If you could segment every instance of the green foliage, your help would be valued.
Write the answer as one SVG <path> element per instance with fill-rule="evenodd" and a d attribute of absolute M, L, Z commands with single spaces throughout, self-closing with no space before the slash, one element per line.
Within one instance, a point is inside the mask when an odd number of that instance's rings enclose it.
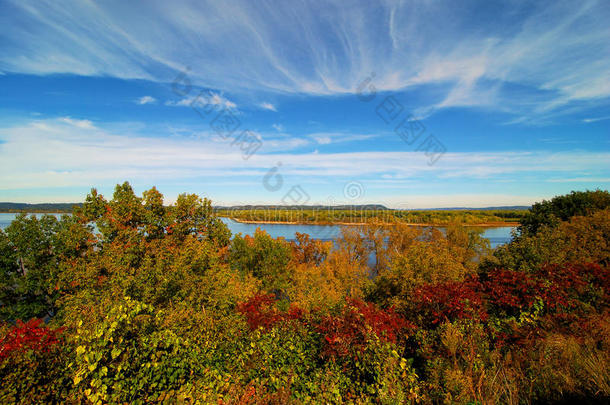
<path fill-rule="evenodd" d="M 481 267 L 484 272 L 494 268 L 516 269 L 528 272 L 534 272 L 544 264 L 549 263 L 558 264 L 571 262 L 578 263 L 610 263 L 610 209 L 596 211 L 587 216 L 575 216 L 554 226 L 544 225 L 539 228 L 536 234 L 531 235 L 525 234 L 515 238 L 512 243 L 497 248 L 493 255 L 484 259 Z"/>
<path fill-rule="evenodd" d="M 77 329 L 74 338 L 74 343 L 76 356 L 73 382 L 79 396 L 94 404 L 109 403 L 149 403 L 160 399 L 169 400 L 177 400 L 176 392 L 187 385 L 197 367 L 197 349 L 186 340 L 169 330 L 161 328 L 161 315 L 150 306 L 126 297 L 123 301 L 110 308 L 106 317 L 94 330 Z"/>
<path fill-rule="evenodd" d="M 32 215 L 28 217 L 21 213 L 4 232 L 0 230 L 0 301 L 3 305 L 0 309 L 0 317 L 5 320 L 26 319 L 41 317 L 55 314 L 57 294 L 54 288 L 60 268 L 63 262 L 80 256 L 87 248 L 87 241 L 90 236 L 89 230 L 81 226 L 71 217 L 65 216 L 60 220 L 51 215 L 44 215 L 39 219 Z"/>
<path fill-rule="evenodd" d="M 317 355 L 319 343 L 315 337 L 304 328 L 294 327 L 285 327 L 280 326 L 264 333 L 262 329 L 256 330 L 244 340 L 241 347 L 236 351 L 237 355 L 236 364 L 240 365 L 236 371 L 244 378 L 244 382 L 257 385 L 264 385 L 268 390 L 276 391 L 289 386 L 297 398 L 307 394 L 308 388 L 308 383 L 311 383 L 311 375 L 315 372 L 317 365 Z"/>
<path fill-rule="evenodd" d="M 521 224 L 518 230 L 524 235 L 533 235 L 539 231 L 543 226 L 554 227 L 562 221 L 566 221 L 574 216 L 584 216 L 592 213 L 597 210 L 602 210 L 610 207 L 610 194 L 608 191 L 597 190 L 583 192 L 577 191 L 573 191 L 569 194 L 555 197 L 549 201 L 545 200 L 539 203 L 535 203 L 532 207 L 521 220 Z"/>
<path fill-rule="evenodd" d="M 54 303 L 54 297 L 48 293 L 52 276 L 54 261 L 53 242 L 53 236 L 57 231 L 57 220 L 54 216 L 46 215 L 39 220 L 34 216 L 28 217 L 24 214 L 20 214 L 6 230 L 6 234 L 0 234 L 0 245 L 5 253 L 0 281 L 2 290 L 0 301 L 7 304 L 2 306 L 2 318 L 7 320 L 18 319 L 25 319 L 44 316 L 48 313 L 53 313 Z"/>
<path fill-rule="evenodd" d="M 232 236 L 213 210 L 209 200 L 182 193 L 173 205 L 163 205 L 163 195 L 153 187 L 138 197 L 128 182 L 117 186 L 110 201 L 93 190 L 69 218 L 19 216 L 0 236 L 0 316 L 9 323 L 0 323 L 0 403 L 215 403 L 222 404 L 315 403 L 494 403 L 601 402 L 610 397 L 610 211 L 606 191 L 575 193 L 535 205 L 529 213 L 514 211 L 365 211 L 334 210 L 324 213 L 280 209 L 278 218 L 291 221 L 363 222 L 367 225 L 346 227 L 335 242 L 321 242 L 300 233 L 295 243 L 273 238 L 258 229 L 254 236 Z M 516 220 L 525 214 L 522 233 L 511 243 L 491 251 L 477 229 L 462 224 Z M 408 222 L 445 224 L 444 230 L 410 226 Z M 50 317 L 48 326 L 37 320 L 12 324 L 17 318 Z M 241 216 L 265 214 L 247 209 Z"/>
<path fill-rule="evenodd" d="M 333 399 L 338 400 L 350 398 L 357 398 L 364 403 L 370 398 L 375 398 L 377 402 L 389 404 L 414 402 L 423 399 L 418 377 L 408 360 L 399 355 L 395 345 L 382 341 L 373 334 L 363 350 L 355 352 L 353 356 L 347 357 L 344 362 L 338 364 L 342 374 L 348 378 L 340 379 L 335 390 L 337 396 Z M 338 370 L 334 372 L 340 375 Z"/>
<path fill-rule="evenodd" d="M 446 235 L 435 229 L 429 228 L 401 229 L 397 226 L 384 234 L 384 238 L 387 242 L 384 250 L 380 253 L 385 256 L 385 261 L 389 264 L 380 270 L 374 287 L 369 293 L 372 298 L 386 305 L 394 305 L 403 310 L 409 307 L 413 291 L 420 286 L 427 283 L 438 283 L 452 281 L 462 281 L 467 276 L 476 272 L 477 265 L 476 261 L 486 257 L 489 251 L 489 243 L 475 230 L 452 224 L 447 228 Z"/>
<path fill-rule="evenodd" d="M 174 222 L 170 230 L 176 237 L 180 238 L 190 234 L 194 235 L 198 235 L 213 241 L 220 246 L 227 246 L 231 235 L 226 226 L 214 215 L 210 200 L 200 198 L 196 195 L 192 194 L 180 194 L 175 204 L 170 209 L 170 216 Z"/>
<path fill-rule="evenodd" d="M 229 262 L 234 270 L 242 274 L 250 274 L 260 280 L 263 284 L 263 288 L 269 291 L 283 289 L 288 279 L 288 265 L 291 259 L 291 248 L 288 243 L 280 239 L 273 239 L 266 233 L 257 228 L 254 237 L 237 235 L 233 240 L 229 252 Z"/>
<path fill-rule="evenodd" d="M 142 198 L 136 196 L 131 186 L 127 182 L 116 186 L 112 200 L 108 201 L 93 188 L 82 207 L 75 210 L 75 215 L 84 224 L 94 221 L 101 234 L 103 242 L 111 242 L 118 238 L 120 242 L 127 242 L 145 237 L 149 240 L 162 238 L 169 236 L 176 240 L 181 241 L 190 235 L 213 242 L 219 247 L 228 246 L 231 234 L 227 227 L 213 212 L 210 200 L 201 198 L 193 194 L 183 194 L 179 195 L 174 205 L 168 206 L 163 205 L 163 195 L 154 188 L 144 192 Z"/>

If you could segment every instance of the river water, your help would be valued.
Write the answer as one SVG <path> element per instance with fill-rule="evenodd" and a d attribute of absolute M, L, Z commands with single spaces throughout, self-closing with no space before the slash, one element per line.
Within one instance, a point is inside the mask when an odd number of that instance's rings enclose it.
<path fill-rule="evenodd" d="M 282 237 L 288 240 L 294 240 L 296 232 L 309 234 L 313 238 L 327 240 L 331 240 L 336 238 L 340 234 L 341 226 L 337 225 L 317 225 L 295 224 L 255 224 L 241 223 L 228 218 L 222 218 L 222 220 L 229 228 L 233 234 L 241 233 L 243 235 L 253 235 L 256 229 L 259 228 L 269 233 L 273 238 Z M 511 231 L 515 228 L 510 226 L 503 226 L 505 227 L 484 228 L 482 236 L 488 239 L 492 248 L 510 242 L 511 238 Z M 0 229 L 5 229 L 18 214 L 12 213 L 0 213 Z M 51 214 L 59 218 L 63 214 Z M 39 217 L 45 214 L 33 214 Z"/>

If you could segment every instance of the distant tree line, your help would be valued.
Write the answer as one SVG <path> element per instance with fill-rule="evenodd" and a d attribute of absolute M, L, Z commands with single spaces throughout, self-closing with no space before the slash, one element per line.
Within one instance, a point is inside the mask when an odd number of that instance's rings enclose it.
<path fill-rule="evenodd" d="M 385 223 L 402 222 L 416 224 L 425 224 L 444 225 L 456 222 L 457 223 L 472 225 L 477 224 L 488 224 L 517 223 L 526 215 L 527 210 L 412 210 L 369 209 L 365 207 L 349 209 L 323 208 L 298 208 L 287 209 L 283 207 L 269 207 L 247 209 L 243 208 L 233 209 L 217 209 L 216 213 L 220 216 L 246 221 L 275 222 L 290 222 L 320 224 L 347 223 L 367 223 L 378 222 Z"/>
<path fill-rule="evenodd" d="M 0 202 L 0 212 L 9 213 L 19 213 L 23 212 L 28 213 L 71 213 L 75 207 L 82 206 L 82 203 L 44 203 L 36 204 L 22 203 Z"/>

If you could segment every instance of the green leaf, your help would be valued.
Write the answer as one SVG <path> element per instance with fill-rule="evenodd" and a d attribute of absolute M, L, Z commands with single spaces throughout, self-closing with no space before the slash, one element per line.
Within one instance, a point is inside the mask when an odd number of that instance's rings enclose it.
<path fill-rule="evenodd" d="M 113 348 L 111 352 L 112 359 L 114 359 L 119 356 L 122 351 L 120 348 Z"/>

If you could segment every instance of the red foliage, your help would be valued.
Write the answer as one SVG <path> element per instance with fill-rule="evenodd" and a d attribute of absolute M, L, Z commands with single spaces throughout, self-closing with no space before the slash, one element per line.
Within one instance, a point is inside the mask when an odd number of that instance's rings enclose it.
<path fill-rule="evenodd" d="M 562 308 L 567 309 L 572 308 L 578 305 L 579 298 L 585 293 L 590 283 L 596 286 L 604 288 L 606 294 L 608 294 L 608 271 L 595 264 L 569 264 L 565 265 L 549 265 L 542 267 L 537 275 L 542 279 L 543 285 L 541 289 L 541 294 L 546 306 L 552 310 L 557 310 Z"/>
<path fill-rule="evenodd" d="M 534 304 L 536 297 L 540 292 L 542 288 L 542 284 L 540 280 L 536 280 L 526 273 L 516 271 L 499 269 L 491 272 L 483 283 L 483 289 L 489 300 L 492 304 L 512 314 L 528 308 Z"/>
<path fill-rule="evenodd" d="M 563 328 L 592 329 L 582 322 L 592 307 L 601 308 L 607 305 L 610 295 L 610 268 L 592 264 L 547 265 L 535 273 L 529 273 L 499 269 L 489 273 L 481 281 L 475 276 L 462 281 L 423 285 L 415 291 L 412 297 L 412 319 L 426 329 L 433 328 L 443 322 L 467 319 L 486 321 L 489 316 L 487 311 L 507 320 L 498 330 L 490 324 L 490 330 L 497 345 L 529 345 L 544 334 L 544 330 L 559 330 Z M 383 340 L 395 343 L 401 335 L 410 333 L 415 326 L 390 310 L 381 310 L 373 304 L 351 299 L 338 315 L 328 315 L 320 318 L 307 315 L 307 319 L 321 319 L 313 328 L 322 335 L 322 356 L 328 358 L 340 358 L 350 355 L 358 355 L 365 347 L 372 334 Z M 248 324 L 252 330 L 262 327 L 268 330 L 279 323 L 294 320 L 302 321 L 306 315 L 301 309 L 293 308 L 284 313 L 276 308 L 274 295 L 259 295 L 238 306 L 238 311 L 245 315 Z M 544 304 L 536 322 L 520 323 L 518 314 L 531 309 L 537 299 L 542 299 Z"/>
<path fill-rule="evenodd" d="M 594 303 L 595 307 L 600 308 L 606 305 L 598 299 L 608 302 L 609 273 L 608 269 L 595 264 L 565 264 L 563 265 L 546 265 L 533 274 L 506 270 L 495 270 L 487 276 L 487 280 L 483 282 L 485 294 L 491 306 L 502 309 L 509 315 L 515 316 L 529 309 L 536 299 L 541 299 L 544 305 L 544 311 L 535 324 L 506 324 L 511 328 L 493 331 L 498 346 L 509 344 L 526 345 L 543 335 L 544 330 L 562 331 L 566 333 L 579 335 L 585 330 L 591 330 L 586 321 L 591 308 L 589 305 L 581 305 L 585 302 Z"/>
<path fill-rule="evenodd" d="M 238 305 L 237 310 L 244 315 L 251 330 L 255 330 L 262 326 L 266 331 L 279 323 L 294 320 L 302 320 L 305 314 L 302 309 L 294 307 L 286 312 L 279 311 L 275 304 L 276 300 L 274 294 L 267 294 L 265 295 L 257 295 L 251 298 L 247 301 Z"/>
<path fill-rule="evenodd" d="M 249 235 L 245 235 L 244 238 L 245 243 L 246 241 L 247 246 L 252 247 L 254 247 L 255 243 L 255 239 L 253 237 Z"/>
<path fill-rule="evenodd" d="M 409 329 L 414 329 L 414 326 L 390 309 L 384 310 L 378 309 L 373 303 L 367 303 L 357 300 L 349 300 L 339 315 L 322 317 L 319 323 L 313 327 L 323 336 L 323 357 L 342 357 L 355 350 L 362 350 L 371 334 L 375 334 L 383 341 L 396 342 L 402 331 Z M 295 307 L 286 312 L 279 311 L 275 305 L 276 300 L 273 294 L 255 296 L 238 306 L 237 310 L 245 316 L 250 329 L 255 330 L 261 327 L 267 330 L 279 324 L 294 321 L 304 322 L 306 314 L 302 309 Z"/>
<path fill-rule="evenodd" d="M 436 284 L 426 284 L 416 290 L 413 297 L 416 311 L 427 327 L 430 323 L 434 325 L 446 320 L 467 319 L 476 318 L 482 320 L 487 319 L 487 314 L 485 310 L 481 293 L 482 287 L 478 280 L 472 278 L 462 282 L 448 282 Z"/>
<path fill-rule="evenodd" d="M 470 318 L 486 319 L 488 315 L 485 310 L 485 303 L 510 315 L 515 315 L 530 308 L 538 298 L 542 299 L 545 309 L 557 319 L 564 317 L 569 318 L 569 313 L 578 307 L 592 287 L 603 289 L 603 299 L 607 301 L 610 293 L 610 275 L 608 269 L 595 264 L 570 264 L 566 265 L 546 265 L 534 274 L 510 270 L 497 269 L 489 273 L 482 282 L 472 278 L 459 282 L 451 282 L 425 285 L 416 290 L 413 299 L 415 306 L 415 316 L 425 323 L 437 324 L 445 320 L 450 320 Z"/>
<path fill-rule="evenodd" d="M 383 341 L 387 341 L 395 343 L 400 333 L 406 329 L 414 329 L 414 326 L 394 312 L 392 309 L 384 310 L 378 309 L 373 303 L 367 303 L 357 300 L 349 300 L 339 316 L 327 316 L 323 318 L 317 328 L 323 336 L 323 347 L 322 356 L 327 357 L 342 357 L 356 350 L 363 350 L 371 333 L 376 335 Z"/>
<path fill-rule="evenodd" d="M 25 323 L 19 320 L 15 324 L 0 342 L 0 360 L 7 358 L 13 353 L 30 349 L 39 352 L 47 352 L 59 342 L 58 335 L 61 331 L 60 329 L 54 330 L 50 329 L 45 326 L 41 326 L 43 319 L 33 319 Z"/>
<path fill-rule="evenodd" d="M 537 272 L 533 274 L 515 271 L 498 269 L 488 274 L 487 280 L 483 282 L 484 291 L 490 303 L 510 313 L 517 313 L 530 307 L 537 297 L 542 299 L 545 307 L 548 311 L 555 312 L 574 309 L 585 297 L 591 286 L 603 290 L 603 299 L 607 300 L 610 289 L 610 276 L 607 268 L 603 268 L 596 264 L 568 264 L 564 265 L 546 265 Z"/>

